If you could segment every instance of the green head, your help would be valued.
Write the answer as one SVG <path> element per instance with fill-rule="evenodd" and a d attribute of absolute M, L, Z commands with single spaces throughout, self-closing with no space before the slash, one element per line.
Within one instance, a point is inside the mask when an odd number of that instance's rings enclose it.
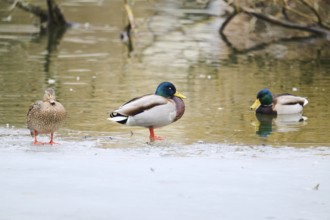
<path fill-rule="evenodd" d="M 259 99 L 260 103 L 263 105 L 271 105 L 273 101 L 273 96 L 271 92 L 267 89 L 263 89 L 259 91 L 257 95 L 257 99 Z"/>
<path fill-rule="evenodd" d="M 173 98 L 175 96 L 181 98 L 185 98 L 185 96 L 177 92 L 175 87 L 172 83 L 168 82 L 163 82 L 158 85 L 158 86 L 155 93 L 157 95 L 162 96 L 166 98 Z"/>

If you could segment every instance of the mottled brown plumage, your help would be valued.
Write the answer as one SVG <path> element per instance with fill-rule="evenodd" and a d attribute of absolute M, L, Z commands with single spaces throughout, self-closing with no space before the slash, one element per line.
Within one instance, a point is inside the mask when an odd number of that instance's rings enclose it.
<path fill-rule="evenodd" d="M 31 105 L 27 114 L 27 126 L 31 133 L 34 137 L 34 144 L 41 144 L 37 140 L 37 134 L 51 134 L 50 144 L 54 144 L 53 137 L 54 132 L 58 130 L 63 124 L 65 120 L 66 116 L 66 111 L 62 104 L 56 101 L 55 100 L 55 91 L 50 88 L 45 91 L 42 101 L 37 101 Z"/>

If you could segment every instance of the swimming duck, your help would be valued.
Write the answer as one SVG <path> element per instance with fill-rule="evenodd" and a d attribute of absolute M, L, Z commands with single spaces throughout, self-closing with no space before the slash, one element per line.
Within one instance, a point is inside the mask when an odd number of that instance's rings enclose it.
<path fill-rule="evenodd" d="M 62 104 L 55 100 L 55 91 L 49 87 L 45 92 L 42 100 L 37 101 L 31 105 L 28 111 L 27 116 L 27 126 L 31 133 L 34 137 L 34 144 L 44 144 L 37 141 L 37 134 L 51 134 L 50 140 L 49 144 L 55 144 L 54 139 L 54 132 L 58 130 L 60 126 L 64 123 L 66 116 L 66 111 Z"/>
<path fill-rule="evenodd" d="M 303 111 L 303 107 L 308 104 L 308 100 L 306 98 L 292 95 L 287 93 L 282 94 L 274 95 L 267 89 L 263 89 L 258 92 L 256 101 L 254 103 L 251 107 L 252 111 L 256 109 L 256 113 L 267 114 L 295 114 L 300 113 Z"/>
<path fill-rule="evenodd" d="M 176 121 L 181 118 L 184 113 L 185 109 L 185 105 L 182 99 L 186 97 L 175 90 L 177 89 L 175 87 L 171 82 L 163 82 L 158 85 L 155 94 L 150 94 L 135 98 L 127 102 L 120 107 L 116 110 L 110 113 L 110 120 L 123 124 L 131 126 L 139 126 L 149 128 L 150 136 L 150 141 L 161 140 L 164 139 L 155 135 L 154 129 L 168 125 Z"/>

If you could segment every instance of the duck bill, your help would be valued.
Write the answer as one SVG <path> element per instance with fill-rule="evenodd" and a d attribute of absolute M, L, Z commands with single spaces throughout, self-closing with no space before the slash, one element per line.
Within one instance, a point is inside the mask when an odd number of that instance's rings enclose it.
<path fill-rule="evenodd" d="M 250 108 L 252 110 L 254 110 L 258 108 L 261 104 L 259 99 L 258 98 Z"/>
<path fill-rule="evenodd" d="M 51 105 L 55 105 L 55 100 L 54 99 L 50 99 L 49 101 Z"/>
<path fill-rule="evenodd" d="M 177 92 L 173 95 L 182 99 L 186 98 L 184 95 L 178 92 Z"/>

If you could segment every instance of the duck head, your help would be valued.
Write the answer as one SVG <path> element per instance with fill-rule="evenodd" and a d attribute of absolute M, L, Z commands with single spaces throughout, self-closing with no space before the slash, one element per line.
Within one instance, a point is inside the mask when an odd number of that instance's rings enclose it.
<path fill-rule="evenodd" d="M 55 91 L 53 89 L 49 88 L 47 89 L 46 89 L 43 97 L 43 101 L 48 102 L 52 105 L 55 105 Z"/>
<path fill-rule="evenodd" d="M 250 110 L 254 110 L 256 109 L 261 105 L 271 105 L 273 101 L 273 96 L 271 92 L 267 89 L 263 89 L 258 92 L 256 101 L 254 103 L 250 108 L 252 109 Z"/>
<path fill-rule="evenodd" d="M 159 84 L 156 90 L 155 94 L 158 95 L 168 98 L 173 98 L 175 96 L 181 98 L 181 99 L 186 98 L 185 96 L 178 92 L 177 92 L 175 87 L 172 83 L 168 82 L 163 82 Z"/>

